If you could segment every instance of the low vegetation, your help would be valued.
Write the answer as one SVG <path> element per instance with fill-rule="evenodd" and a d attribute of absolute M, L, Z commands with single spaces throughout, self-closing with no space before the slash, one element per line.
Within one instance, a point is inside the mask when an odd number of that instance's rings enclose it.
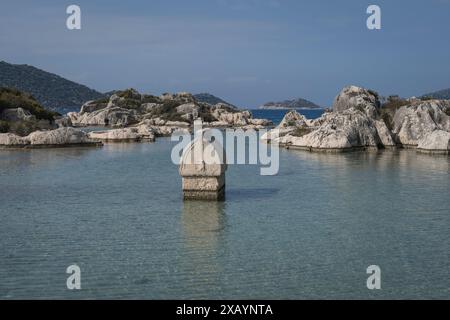
<path fill-rule="evenodd" d="M 385 122 L 386 126 L 391 130 L 393 129 L 393 119 L 396 111 L 401 107 L 410 104 L 410 102 L 404 99 L 395 96 L 393 97 L 389 97 L 386 103 L 381 106 L 380 111 L 380 115 L 381 119 Z"/>
<path fill-rule="evenodd" d="M 312 128 L 304 127 L 297 127 L 293 133 L 290 134 L 297 137 L 301 137 L 307 134 L 308 134 L 314 130 Z"/>
<path fill-rule="evenodd" d="M 53 120 L 56 115 L 59 115 L 56 112 L 47 110 L 40 105 L 31 95 L 20 91 L 15 89 L 5 88 L 0 88 L 0 112 L 6 109 L 21 108 L 28 111 L 38 119 Z"/>
<path fill-rule="evenodd" d="M 41 120 L 46 120 L 50 123 L 54 121 L 54 117 L 58 115 L 56 112 L 47 110 L 40 105 L 31 95 L 15 89 L 5 88 L 0 88 L 0 133 L 11 132 L 21 136 L 25 136 L 32 132 L 40 129 L 38 121 Z M 2 114 L 4 110 L 11 109 L 16 109 L 21 108 L 29 112 L 35 116 L 36 120 L 20 120 L 12 121 L 5 118 L 2 119 Z"/>

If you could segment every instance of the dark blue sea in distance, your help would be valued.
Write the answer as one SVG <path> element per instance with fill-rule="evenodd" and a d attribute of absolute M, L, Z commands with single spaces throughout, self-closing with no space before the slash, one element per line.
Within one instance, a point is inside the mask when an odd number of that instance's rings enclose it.
<path fill-rule="evenodd" d="M 268 119 L 272 121 L 276 125 L 280 123 L 284 116 L 290 110 L 284 109 L 269 110 L 265 109 L 255 109 L 251 111 L 254 118 L 259 118 Z M 324 110 L 322 109 L 297 109 L 296 111 L 303 115 L 308 119 L 315 119 L 319 117 L 323 114 Z"/>

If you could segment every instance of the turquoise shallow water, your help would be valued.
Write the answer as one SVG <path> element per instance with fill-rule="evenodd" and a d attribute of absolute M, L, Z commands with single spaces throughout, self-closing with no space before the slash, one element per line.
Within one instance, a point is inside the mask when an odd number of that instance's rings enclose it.
<path fill-rule="evenodd" d="M 9 151 L 0 151 L 0 298 L 187 298 L 442 298 L 450 298 L 450 157 L 421 155 L 408 150 L 373 153 L 319 154 L 297 151 L 280 150 L 280 173 L 275 176 L 259 176 L 259 166 L 231 165 L 227 173 L 226 201 L 222 203 L 186 202 L 181 201 L 181 182 L 177 167 L 170 161 L 171 142 L 163 138 L 155 143 L 129 144 L 109 144 L 97 149 L 68 149 Z M 366 268 L 374 263 L 382 269 L 382 291 L 369 291 L 366 287 Z M 66 290 L 66 267 L 75 263 L 81 266 L 81 291 Z"/>

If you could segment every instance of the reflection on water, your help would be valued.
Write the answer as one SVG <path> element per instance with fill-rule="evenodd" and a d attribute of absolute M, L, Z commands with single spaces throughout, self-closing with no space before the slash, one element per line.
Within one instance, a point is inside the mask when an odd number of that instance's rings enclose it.
<path fill-rule="evenodd" d="M 222 246 L 221 242 L 226 227 L 225 202 L 191 201 L 184 201 L 181 219 L 185 249 L 185 255 L 186 259 L 183 261 L 184 267 L 198 274 L 202 286 L 209 287 L 211 291 L 216 291 L 217 284 L 220 282 L 220 276 L 223 271 L 222 266 L 219 260 L 219 251 Z M 207 298 L 206 294 L 200 298 Z"/>
<path fill-rule="evenodd" d="M 225 227 L 225 208 L 226 204 L 222 202 L 192 201 L 183 201 L 182 222 L 186 246 L 189 248 L 197 250 L 213 250 L 217 247 L 217 243 Z"/>

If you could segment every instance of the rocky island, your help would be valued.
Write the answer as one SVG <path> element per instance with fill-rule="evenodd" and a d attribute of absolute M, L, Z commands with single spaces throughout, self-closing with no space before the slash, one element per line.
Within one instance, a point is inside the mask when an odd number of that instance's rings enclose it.
<path fill-rule="evenodd" d="M 204 122 L 205 127 L 224 128 L 261 129 L 272 124 L 270 120 L 260 119 L 254 119 L 249 111 L 241 110 L 233 106 L 223 103 L 211 104 L 198 101 L 192 94 L 184 92 L 173 94 L 168 93 L 158 96 L 140 93 L 133 89 L 114 92 L 111 96 L 90 101 L 83 104 L 79 112 L 69 112 L 65 117 L 45 109 L 30 95 L 11 89 L 1 89 L 0 106 L 0 147 L 44 147 L 82 145 L 98 145 L 102 142 L 125 142 L 154 141 L 156 137 L 171 135 L 175 131 L 191 131 L 194 119 L 199 118 Z M 94 126 L 109 128 L 102 131 L 79 130 L 80 128 Z"/>
<path fill-rule="evenodd" d="M 355 150 L 376 150 L 384 148 L 417 148 L 419 152 L 448 154 L 450 147 L 450 100 L 422 99 L 412 98 L 408 99 L 392 98 L 382 105 L 376 92 L 355 86 L 348 86 L 343 89 L 334 100 L 332 111 L 324 113 L 320 118 L 312 120 L 307 119 L 295 111 L 288 112 L 280 124 L 271 131 L 267 132 L 261 139 L 268 142 L 277 143 L 283 147 L 313 151 L 339 152 Z M 277 137 L 271 140 L 271 136 Z"/>
<path fill-rule="evenodd" d="M 280 102 L 268 102 L 259 107 L 259 109 L 273 110 L 294 109 L 321 109 L 323 108 L 313 102 L 310 101 L 302 98 L 298 98 L 298 99 L 289 100 L 285 100 Z"/>

